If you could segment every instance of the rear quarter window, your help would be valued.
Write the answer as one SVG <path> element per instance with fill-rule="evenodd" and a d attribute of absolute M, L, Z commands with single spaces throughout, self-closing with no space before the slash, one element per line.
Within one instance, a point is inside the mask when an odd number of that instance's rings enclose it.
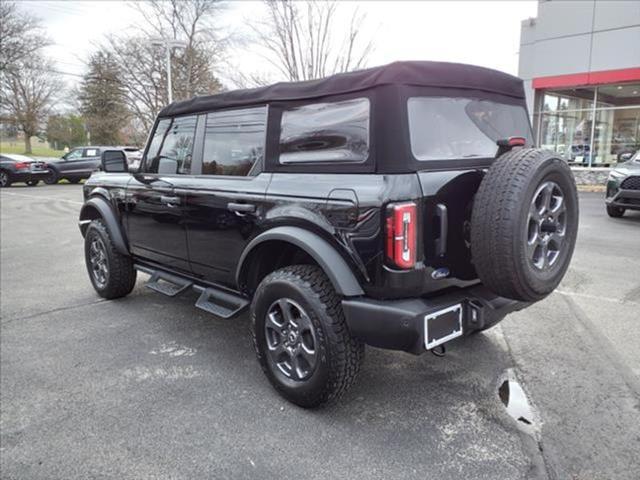
<path fill-rule="evenodd" d="M 478 99 L 458 97 L 412 97 L 407 100 L 411 147 L 414 157 L 419 160 L 443 160 L 482 157 L 487 158 L 495 156 L 498 148 L 495 141 L 513 136 L 523 137 L 527 139 L 527 144 L 532 144 L 532 136 L 529 120 L 525 108 L 519 105 L 513 105 Z"/>
<path fill-rule="evenodd" d="M 369 155 L 370 111 L 370 102 L 366 97 L 338 102 L 310 104 L 284 111 L 282 116 L 279 146 L 279 163 L 284 164 L 327 163 L 358 163 L 365 162 Z"/>

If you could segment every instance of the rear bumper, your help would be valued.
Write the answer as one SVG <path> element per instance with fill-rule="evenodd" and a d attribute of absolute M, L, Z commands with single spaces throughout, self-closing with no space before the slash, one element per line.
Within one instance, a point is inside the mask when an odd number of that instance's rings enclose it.
<path fill-rule="evenodd" d="M 11 172 L 10 177 L 12 182 L 24 182 L 34 180 L 44 180 L 49 174 L 48 170 L 39 171 L 21 170 L 17 170 L 19 171 Z"/>
<path fill-rule="evenodd" d="M 633 190 L 621 189 L 617 190 L 615 194 L 605 199 L 606 205 L 611 206 L 624 208 L 629 209 L 635 209 L 640 210 L 640 190 Z"/>
<path fill-rule="evenodd" d="M 500 321 L 509 313 L 527 307 L 530 303 L 516 301 L 495 295 L 483 286 L 478 285 L 433 298 L 415 298 L 385 301 L 366 298 L 344 299 L 342 304 L 347 323 L 352 335 L 369 345 L 381 348 L 400 350 L 416 354 L 426 351 L 424 337 L 424 320 L 425 316 L 456 304 L 462 304 L 462 317 L 463 335 L 492 326 Z"/>

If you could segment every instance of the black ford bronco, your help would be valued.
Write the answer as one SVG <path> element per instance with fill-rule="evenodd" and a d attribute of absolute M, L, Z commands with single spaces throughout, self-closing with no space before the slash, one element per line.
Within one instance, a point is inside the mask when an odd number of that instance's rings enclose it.
<path fill-rule="evenodd" d="M 578 210 L 576 187 L 567 164 L 552 153 L 534 148 L 522 82 L 516 77 L 483 68 L 450 63 L 402 62 L 301 83 L 282 83 L 258 89 L 234 91 L 173 103 L 158 114 L 139 171 L 130 173 L 122 151 L 103 152 L 102 171 L 94 174 L 84 186 L 85 203 L 79 216 L 89 277 L 98 294 L 110 300 L 132 292 L 138 270 L 151 276 L 146 286 L 171 297 L 193 288 L 200 294 L 195 306 L 228 319 L 250 307 L 251 328 L 258 360 L 273 386 L 288 400 L 308 408 L 337 398 L 353 383 L 363 358 L 364 344 L 414 353 L 443 349 L 444 342 L 491 327 L 511 312 L 523 308 L 553 292 L 567 270 L 576 241 Z"/>

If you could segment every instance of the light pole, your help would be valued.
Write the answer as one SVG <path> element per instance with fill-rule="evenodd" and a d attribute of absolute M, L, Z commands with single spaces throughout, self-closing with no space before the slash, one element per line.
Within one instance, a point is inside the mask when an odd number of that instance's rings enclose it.
<path fill-rule="evenodd" d="M 151 40 L 151 44 L 155 46 L 164 46 L 166 55 L 167 81 L 168 103 L 172 103 L 172 91 L 171 68 L 171 52 L 172 48 L 184 48 L 187 46 L 186 42 L 171 39 L 167 38 L 157 38 Z"/>

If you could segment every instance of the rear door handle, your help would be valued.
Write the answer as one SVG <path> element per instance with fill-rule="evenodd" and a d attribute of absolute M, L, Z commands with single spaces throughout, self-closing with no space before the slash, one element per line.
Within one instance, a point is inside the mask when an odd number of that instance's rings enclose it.
<path fill-rule="evenodd" d="M 227 204 L 228 210 L 241 214 L 253 213 L 256 209 L 256 205 L 252 204 L 244 203 L 235 203 L 231 202 Z"/>
<path fill-rule="evenodd" d="M 172 207 L 178 206 L 180 203 L 180 197 L 172 196 L 161 196 L 160 198 L 160 202 L 165 205 Z"/>

